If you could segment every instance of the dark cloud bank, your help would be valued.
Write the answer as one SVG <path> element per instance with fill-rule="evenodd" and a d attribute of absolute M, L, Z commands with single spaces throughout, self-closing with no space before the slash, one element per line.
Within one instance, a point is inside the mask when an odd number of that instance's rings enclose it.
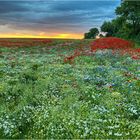
<path fill-rule="evenodd" d="M 25 0 L 27 1 L 0 1 L 0 25 L 6 25 L 10 28 L 17 30 L 25 30 L 23 29 L 34 31 L 58 32 L 81 33 L 87 31 L 89 28 L 94 27 L 98 27 L 102 24 L 104 20 L 110 20 L 115 17 L 114 9 L 120 4 L 120 0 L 108 0 L 100 1 L 102 0 L 96 1 L 85 1 L 87 0 L 79 1 L 81 0 L 75 1 L 65 0 L 61 1 L 57 0 L 45 1 L 42 0 L 34 1 Z"/>

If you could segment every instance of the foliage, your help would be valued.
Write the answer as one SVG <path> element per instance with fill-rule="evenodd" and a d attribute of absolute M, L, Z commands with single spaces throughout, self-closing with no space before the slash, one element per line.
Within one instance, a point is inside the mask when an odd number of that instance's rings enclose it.
<path fill-rule="evenodd" d="M 107 21 L 109 22 L 106 21 L 102 24 L 101 29 L 102 32 L 106 32 L 106 35 L 107 37 L 112 36 L 120 36 L 120 32 L 122 32 L 120 30 L 124 24 L 123 25 L 124 19 L 121 17 L 116 17 L 118 18 L 111 20 L 113 21 Z"/>
<path fill-rule="evenodd" d="M 124 18 L 126 23 L 129 23 L 131 27 L 132 33 L 137 36 L 140 31 L 140 7 L 139 9 L 140 5 L 140 2 L 138 1 L 129 1 L 123 0 L 123 2 L 122 2 L 120 7 L 117 7 L 116 12 L 116 14 Z"/>
<path fill-rule="evenodd" d="M 131 39 L 135 41 L 139 41 L 140 39 L 139 35 L 140 31 L 140 2 L 138 1 L 132 1 L 122 0 L 121 5 L 118 7 L 116 9 L 117 18 L 112 20 L 113 21 L 105 21 L 101 27 L 101 31 L 107 32 L 107 36 L 115 36 L 128 39 Z"/>
<path fill-rule="evenodd" d="M 116 31 L 115 32 L 115 28 L 112 22 L 107 22 L 105 21 L 101 27 L 101 31 L 104 32 L 106 32 L 106 36 L 113 36 L 113 35 Z"/>
<path fill-rule="evenodd" d="M 89 30 L 89 32 L 84 34 L 84 38 L 87 39 L 93 39 L 99 34 L 99 30 L 97 28 L 93 28 Z"/>

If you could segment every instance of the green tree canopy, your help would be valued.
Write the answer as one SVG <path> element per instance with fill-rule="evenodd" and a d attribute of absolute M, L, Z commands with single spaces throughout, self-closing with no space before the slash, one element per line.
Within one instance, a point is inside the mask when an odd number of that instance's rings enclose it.
<path fill-rule="evenodd" d="M 113 21 L 105 21 L 101 27 L 101 31 L 106 32 L 107 32 L 106 36 L 116 36 L 129 39 L 136 39 L 140 40 L 140 1 L 132 1 L 122 0 L 121 5 L 118 7 L 117 7 L 115 11 L 117 16 L 116 19 L 111 20 Z"/>
<path fill-rule="evenodd" d="M 101 27 L 101 31 L 104 32 L 108 33 L 105 35 L 108 36 L 112 36 L 114 32 L 114 26 L 112 22 L 108 21 L 109 22 L 105 21 Z"/>
<path fill-rule="evenodd" d="M 129 1 L 123 0 L 121 4 L 121 6 L 117 7 L 116 10 L 116 14 L 124 19 L 124 20 L 127 25 L 128 23 L 130 28 L 131 27 L 132 32 L 134 35 L 138 35 L 140 32 L 140 1 Z"/>
<path fill-rule="evenodd" d="M 85 39 L 90 39 L 94 38 L 99 34 L 99 30 L 96 28 L 91 28 L 88 33 L 85 33 L 84 36 Z"/>

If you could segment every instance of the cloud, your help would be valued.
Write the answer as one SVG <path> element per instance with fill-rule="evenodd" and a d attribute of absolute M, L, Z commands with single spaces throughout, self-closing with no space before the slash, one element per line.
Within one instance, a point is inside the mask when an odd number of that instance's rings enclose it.
<path fill-rule="evenodd" d="M 89 28 L 94 27 L 98 27 L 102 24 L 104 20 L 109 20 L 115 17 L 114 9 L 120 4 L 120 0 L 112 1 L 107 0 L 101 1 L 86 1 L 82 0 L 72 1 L 67 1 L 65 0 L 61 1 L 55 0 L 49 1 L 40 0 L 42 1 L 31 1 L 28 0 L 24 1 L 0 1 L 0 26 L 6 25 L 7 29 L 17 30 L 22 32 L 28 30 L 26 31 L 35 32 L 46 32 L 51 33 L 55 32 L 68 33 L 82 33 L 86 32 Z M 1 27 L 0 31 L 4 32 Z"/>

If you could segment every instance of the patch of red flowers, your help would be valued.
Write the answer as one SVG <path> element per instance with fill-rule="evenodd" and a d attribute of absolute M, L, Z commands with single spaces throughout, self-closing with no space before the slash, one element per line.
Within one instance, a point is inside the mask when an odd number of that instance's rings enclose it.
<path fill-rule="evenodd" d="M 5 40 L 0 40 L 0 47 L 31 47 L 36 46 L 45 45 L 49 43 L 52 43 L 52 40 L 48 39 L 20 39 L 16 40 L 18 39 L 13 40 L 15 39 L 10 40 L 9 38 L 9 40 L 7 39 Z"/>
<path fill-rule="evenodd" d="M 91 46 L 91 50 L 94 51 L 98 49 L 119 49 L 130 48 L 134 47 L 134 43 L 131 42 L 120 38 L 112 37 L 105 37 L 107 38 L 102 38 L 98 39 L 93 42 L 92 42 Z"/>
<path fill-rule="evenodd" d="M 134 48 L 134 43 L 130 41 L 125 40 L 120 38 L 112 37 L 105 37 L 107 38 L 102 38 L 98 39 L 91 43 L 91 51 L 94 52 L 96 52 L 94 51 L 101 49 L 99 50 L 108 49 L 112 49 L 112 53 L 115 54 L 117 52 L 118 52 L 122 55 L 130 54 L 128 55 L 130 55 L 132 59 L 136 60 L 140 59 L 140 50 L 139 48 L 137 49 Z"/>

